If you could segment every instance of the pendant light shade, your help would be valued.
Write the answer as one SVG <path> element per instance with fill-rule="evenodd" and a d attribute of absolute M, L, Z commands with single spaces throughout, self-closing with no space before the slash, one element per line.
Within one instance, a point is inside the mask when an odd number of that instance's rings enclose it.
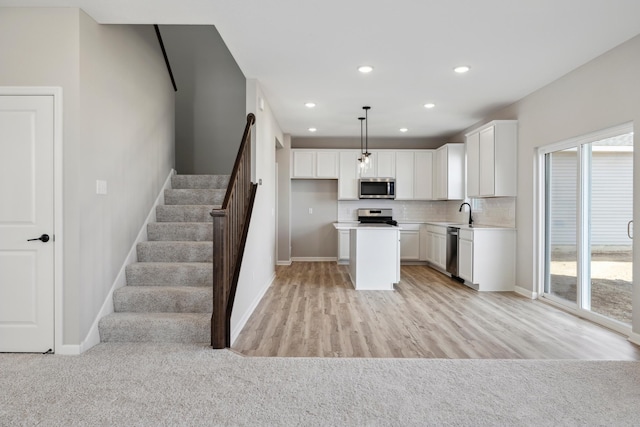
<path fill-rule="evenodd" d="M 368 106 L 361 107 L 365 110 L 365 117 L 359 117 L 358 120 L 360 121 L 361 131 L 361 137 L 360 139 L 361 145 L 360 149 L 361 153 L 360 157 L 358 159 L 359 168 L 361 175 L 365 173 L 369 168 L 371 164 L 370 156 L 371 154 L 368 150 L 368 110 L 372 107 Z M 363 133 L 363 126 L 364 128 L 364 136 Z"/>

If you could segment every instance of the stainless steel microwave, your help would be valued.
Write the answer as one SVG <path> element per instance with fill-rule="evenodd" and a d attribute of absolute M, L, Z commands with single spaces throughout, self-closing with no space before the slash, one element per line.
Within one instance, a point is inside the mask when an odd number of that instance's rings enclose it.
<path fill-rule="evenodd" d="M 359 180 L 359 199 L 395 199 L 395 179 L 391 178 L 363 178 Z"/>

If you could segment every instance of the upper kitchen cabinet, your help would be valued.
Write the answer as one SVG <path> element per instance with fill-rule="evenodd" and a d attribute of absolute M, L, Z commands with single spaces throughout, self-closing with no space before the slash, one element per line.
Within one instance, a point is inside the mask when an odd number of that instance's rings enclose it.
<path fill-rule="evenodd" d="M 360 151 L 352 150 L 341 150 L 339 153 L 339 168 L 338 191 L 338 200 L 358 200 L 358 194 L 359 164 Z"/>
<path fill-rule="evenodd" d="M 464 199 L 464 157 L 465 149 L 464 144 L 447 143 L 435 151 L 435 155 L 433 171 L 433 191 L 435 199 L 444 200 L 459 200 Z"/>
<path fill-rule="evenodd" d="M 369 158 L 369 164 L 367 169 L 363 171 L 362 176 L 364 178 L 395 178 L 396 174 L 395 169 L 395 151 L 387 150 L 371 150 Z"/>
<path fill-rule="evenodd" d="M 339 174 L 339 158 L 338 151 L 332 150 L 321 150 L 293 149 L 291 159 L 291 178 L 304 179 L 337 179 Z"/>
<path fill-rule="evenodd" d="M 516 181 L 517 173 L 516 167 L 517 161 L 517 120 L 495 120 L 471 132 L 466 135 L 467 171 L 467 197 L 515 197 L 517 192 L 517 185 Z"/>
<path fill-rule="evenodd" d="M 429 200 L 433 199 L 432 187 L 433 150 L 418 150 L 416 151 L 396 151 L 395 156 L 396 186 L 396 200 Z"/>

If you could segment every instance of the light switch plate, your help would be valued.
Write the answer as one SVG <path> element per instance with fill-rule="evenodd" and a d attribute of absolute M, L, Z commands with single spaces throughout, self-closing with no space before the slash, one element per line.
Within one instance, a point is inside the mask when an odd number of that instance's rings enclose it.
<path fill-rule="evenodd" d="M 107 181 L 103 180 L 96 180 L 96 194 L 101 195 L 106 195 L 107 193 Z"/>

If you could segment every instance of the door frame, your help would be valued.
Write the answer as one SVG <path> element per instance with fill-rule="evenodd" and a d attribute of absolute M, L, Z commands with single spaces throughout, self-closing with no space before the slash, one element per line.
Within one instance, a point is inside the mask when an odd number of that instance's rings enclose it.
<path fill-rule="evenodd" d="M 546 268 L 545 264 L 546 238 L 546 204 L 545 197 L 546 191 L 545 154 L 570 148 L 577 147 L 579 160 L 578 171 L 578 192 L 582 192 L 584 186 L 582 169 L 583 157 L 582 144 L 598 141 L 615 135 L 634 131 L 634 123 L 629 121 L 624 123 L 536 148 L 534 172 L 535 199 L 534 204 L 534 227 L 535 243 L 534 256 L 535 260 L 534 275 L 537 298 L 556 307 L 620 333 L 626 336 L 631 340 L 633 326 L 628 326 L 599 314 L 580 308 L 578 301 L 574 304 L 566 304 L 551 295 L 546 295 L 544 291 Z M 577 194 L 577 222 L 576 227 L 579 231 L 576 242 L 578 248 L 586 243 L 586 235 L 583 225 L 583 202 L 584 194 Z M 577 271 L 579 285 L 584 274 L 585 265 Z M 580 286 L 577 287 L 577 300 L 582 298 Z"/>
<path fill-rule="evenodd" d="M 52 230 L 54 251 L 54 352 L 60 354 L 79 354 L 79 346 L 63 344 L 63 297 L 64 293 L 63 282 L 63 171 L 63 87 L 39 86 L 0 86 L 0 95 L 9 96 L 53 96 L 53 121 L 54 125 L 53 138 L 54 194 L 54 230 Z"/>

